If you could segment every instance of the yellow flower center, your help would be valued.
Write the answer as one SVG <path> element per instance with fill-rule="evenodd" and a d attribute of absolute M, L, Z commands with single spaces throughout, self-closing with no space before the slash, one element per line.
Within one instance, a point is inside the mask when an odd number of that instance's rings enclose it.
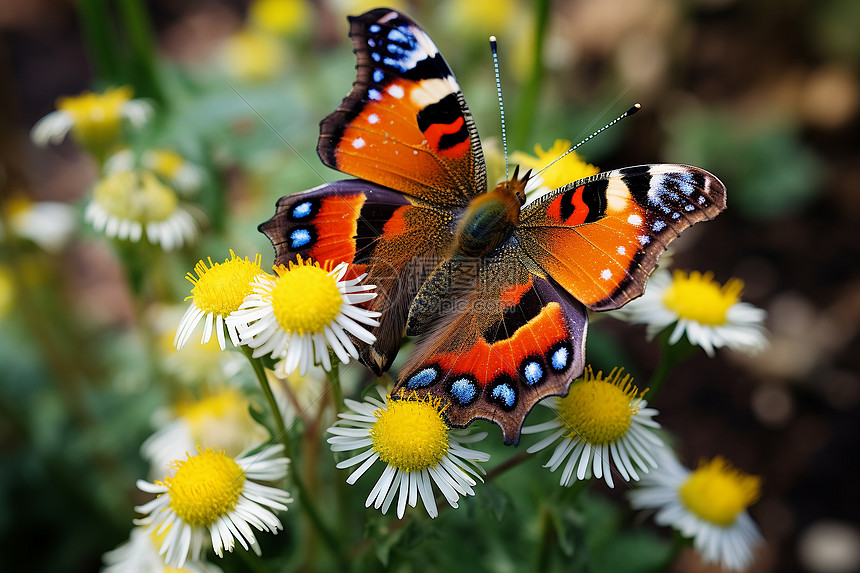
<path fill-rule="evenodd" d="M 740 472 L 723 458 L 719 456 L 710 461 L 702 461 L 699 466 L 679 489 L 679 495 L 682 502 L 692 513 L 707 522 L 724 527 L 731 525 L 739 514 L 760 498 L 761 478 Z"/>
<path fill-rule="evenodd" d="M 26 215 L 33 210 L 33 202 L 27 198 L 22 196 L 13 196 L 5 201 L 2 207 L 6 212 L 10 220 Z"/>
<path fill-rule="evenodd" d="M 275 34 L 288 34 L 299 31 L 307 20 L 307 6 L 305 0 L 255 0 L 249 8 L 249 20 L 251 24 L 261 30 Z"/>
<path fill-rule="evenodd" d="M 255 82 L 272 79 L 280 73 L 285 66 L 286 55 L 284 47 L 276 37 L 268 33 L 246 29 L 235 33 L 225 44 L 223 52 L 225 63 L 229 71 L 242 80 Z"/>
<path fill-rule="evenodd" d="M 697 322 L 704 325 L 722 325 L 726 323 L 728 310 L 737 303 L 744 285 L 740 279 L 732 278 L 723 286 L 713 280 L 713 272 L 702 274 L 697 271 L 693 271 L 688 275 L 682 271 L 675 270 L 673 274 L 673 283 L 665 292 L 663 296 L 663 302 L 667 308 L 677 313 L 680 317 Z"/>
<path fill-rule="evenodd" d="M 278 323 L 284 330 L 301 335 L 312 333 L 322 333 L 324 327 L 332 323 L 339 313 L 343 300 L 334 277 L 318 264 L 299 258 L 298 263 L 290 263 L 288 268 L 282 264 L 274 269 L 278 276 L 271 292 L 273 312 Z"/>
<path fill-rule="evenodd" d="M 93 200 L 108 213 L 121 219 L 133 220 L 142 223 L 165 221 L 177 212 L 178 198 L 174 192 L 162 183 L 149 171 L 124 171 L 106 177 L 98 182 L 93 190 Z"/>
<path fill-rule="evenodd" d="M 227 514 L 236 507 L 244 485 L 245 475 L 241 467 L 231 458 L 227 457 L 224 453 L 206 449 L 184 461 L 174 462 L 175 476 L 166 477 L 162 484 L 169 488 L 170 499 L 169 506 L 183 522 L 193 526 L 207 526 L 213 524 L 218 518 Z"/>
<path fill-rule="evenodd" d="M 592 445 L 603 445 L 615 443 L 625 436 L 632 422 L 632 417 L 637 413 L 642 394 L 630 381 L 631 377 L 627 375 L 622 378 L 621 369 L 613 369 L 607 377 L 603 379 L 601 371 L 595 376 L 590 367 L 585 370 L 584 376 L 573 383 L 567 396 L 559 400 L 558 412 L 559 418 L 568 429 L 565 438 L 579 437 Z"/>
<path fill-rule="evenodd" d="M 234 388 L 228 388 L 221 391 L 194 401 L 187 401 L 178 403 L 173 407 L 177 416 L 185 418 L 192 427 L 200 425 L 206 418 L 216 418 L 239 417 L 243 414 L 247 414 L 248 405 L 247 400 L 241 392 Z"/>
<path fill-rule="evenodd" d="M 194 286 L 191 291 L 191 295 L 185 299 L 192 298 L 196 307 L 205 312 L 224 317 L 237 310 L 247 295 L 253 291 L 252 282 L 257 275 L 261 273 L 261 255 L 256 255 L 254 261 L 237 257 L 234 252 L 230 249 L 230 258 L 221 263 L 213 263 L 210 256 L 208 260 L 209 268 L 201 259 L 195 267 L 196 278 L 189 272 L 186 277 Z"/>
<path fill-rule="evenodd" d="M 186 423 L 190 431 L 191 438 L 197 443 L 206 446 L 216 445 L 228 455 L 238 454 L 250 443 L 258 439 L 265 439 L 265 429 L 254 420 L 249 410 L 249 402 L 243 393 L 234 388 L 227 388 L 197 400 L 189 400 L 176 403 L 173 407 L 174 413 Z"/>
<path fill-rule="evenodd" d="M 174 179 L 185 164 L 184 158 L 177 152 L 170 150 L 153 150 L 148 153 L 148 167 L 160 175 L 168 179 Z"/>
<path fill-rule="evenodd" d="M 119 137 L 122 118 L 123 106 L 132 98 L 133 92 L 130 86 L 124 86 L 119 88 L 109 89 L 101 94 L 85 92 L 77 96 L 59 98 L 57 102 L 57 109 L 70 114 L 73 120 L 72 132 L 80 142 L 89 145 L 103 145 L 114 141 Z"/>
<path fill-rule="evenodd" d="M 598 173 L 598 168 L 585 162 L 576 152 L 572 152 L 548 168 L 540 175 L 544 181 L 544 185 L 552 189 L 558 188 L 569 183 Z M 543 150 L 542 145 L 536 144 L 534 148 L 536 156 L 532 156 L 518 151 L 512 155 L 512 162 L 520 164 L 523 168 L 542 169 L 557 159 L 570 148 L 570 141 L 558 139 L 548 150 Z"/>
<path fill-rule="evenodd" d="M 6 266 L 0 265 L 0 319 L 4 316 L 13 308 L 15 299 L 15 287 L 14 278 Z"/>
<path fill-rule="evenodd" d="M 438 401 L 410 399 L 393 400 L 389 398 L 387 410 L 376 410 L 375 415 L 378 419 L 370 432 L 373 443 L 373 448 L 379 455 L 381 460 L 391 466 L 406 472 L 418 471 L 437 466 L 441 462 L 448 450 L 448 429 L 438 408 Z"/>

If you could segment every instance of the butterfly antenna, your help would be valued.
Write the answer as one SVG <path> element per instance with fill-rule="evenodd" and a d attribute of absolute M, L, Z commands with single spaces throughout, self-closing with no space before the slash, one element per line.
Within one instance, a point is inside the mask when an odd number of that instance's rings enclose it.
<path fill-rule="evenodd" d="M 565 152 L 550 163 L 538 171 L 535 175 L 538 175 L 566 156 L 571 153 L 590 140 L 602 132 L 611 127 L 620 121 L 638 112 L 641 108 L 641 104 L 636 103 L 622 114 L 585 138 L 575 145 L 572 146 Z"/>
<path fill-rule="evenodd" d="M 506 135 L 506 128 L 504 110 L 502 95 L 498 58 L 497 43 L 496 36 L 490 36 L 489 40 L 490 44 L 494 67 L 495 78 L 501 121 L 501 130 L 506 172 L 505 179 L 508 180 L 508 157 Z"/>

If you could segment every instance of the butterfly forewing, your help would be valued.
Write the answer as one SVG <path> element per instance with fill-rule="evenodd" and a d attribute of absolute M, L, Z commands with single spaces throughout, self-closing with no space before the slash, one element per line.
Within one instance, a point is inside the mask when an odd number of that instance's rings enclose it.
<path fill-rule="evenodd" d="M 525 257 L 532 260 L 574 297 L 593 310 L 612 310 L 642 294 L 648 276 L 656 266 L 657 258 L 680 232 L 696 222 L 711 219 L 725 208 L 725 186 L 715 177 L 706 171 L 690 166 L 665 164 L 637 166 L 599 174 L 563 187 L 526 206 L 521 214 L 518 236 Z"/>
<path fill-rule="evenodd" d="M 442 210 L 424 205 L 416 205 L 406 196 L 363 180 L 346 180 L 320 186 L 311 190 L 283 197 L 278 202 L 276 213 L 272 219 L 260 225 L 260 230 L 270 238 L 276 250 L 276 264 L 286 264 L 300 256 L 324 263 L 351 263 L 351 276 L 368 273 L 364 283 L 375 285 L 377 297 L 367 304 L 368 309 L 381 312 L 380 325 L 369 330 L 378 338 L 373 345 L 358 344 L 361 360 L 378 374 L 388 369 L 399 348 L 410 304 L 429 273 L 437 266 L 451 240 L 451 216 Z"/>
<path fill-rule="evenodd" d="M 486 191 L 485 166 L 476 127 L 453 73 L 427 34 L 413 21 L 404 15 L 388 9 L 377 9 L 350 20 L 357 61 L 357 78 L 351 91 L 336 111 L 322 121 L 318 152 L 324 163 L 343 172 L 386 186 L 416 198 L 447 207 L 465 206 L 473 196 Z"/>

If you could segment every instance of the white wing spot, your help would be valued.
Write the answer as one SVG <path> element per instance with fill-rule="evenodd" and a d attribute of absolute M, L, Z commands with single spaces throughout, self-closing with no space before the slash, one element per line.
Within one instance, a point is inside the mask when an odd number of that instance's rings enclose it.
<path fill-rule="evenodd" d="M 625 255 L 626 253 L 626 248 L 623 246 L 618 246 L 617 249 L 617 253 L 620 255 Z"/>
<path fill-rule="evenodd" d="M 379 117 L 378 115 L 374 113 L 375 114 L 370 114 L 367 119 L 368 123 L 373 124 L 375 124 L 379 122 Z"/>
<path fill-rule="evenodd" d="M 400 85 L 394 84 L 388 87 L 387 92 L 392 96 L 399 99 L 403 97 L 405 93 L 403 89 Z"/>
<path fill-rule="evenodd" d="M 604 269 L 601 273 L 601 278 L 605 280 L 609 280 L 611 278 L 612 274 L 610 270 L 608 269 Z"/>
<path fill-rule="evenodd" d="M 634 214 L 629 216 L 627 220 L 631 225 L 638 226 L 642 224 L 642 220 L 641 216 Z"/>
<path fill-rule="evenodd" d="M 367 143 L 361 138 L 355 138 L 357 139 L 353 140 L 352 145 L 355 149 L 359 149 L 364 147 Z"/>

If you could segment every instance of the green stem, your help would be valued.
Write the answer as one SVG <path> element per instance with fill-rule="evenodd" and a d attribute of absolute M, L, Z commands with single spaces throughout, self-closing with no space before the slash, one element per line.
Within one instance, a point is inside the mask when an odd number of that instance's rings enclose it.
<path fill-rule="evenodd" d="M 536 571 L 544 571 L 548 570 L 552 549 L 554 545 L 553 541 L 555 530 L 552 513 L 545 505 L 540 511 L 539 524 L 540 529 L 538 550 L 537 555 Z"/>
<path fill-rule="evenodd" d="M 520 126 L 516 133 L 516 137 L 511 139 L 515 149 L 524 149 L 527 145 L 531 127 L 534 120 L 544 74 L 543 57 L 544 42 L 549 19 L 550 7 L 550 0 L 538 0 L 535 4 L 535 15 L 532 60 L 530 74 L 519 105 L 516 124 Z"/>
<path fill-rule="evenodd" d="M 276 427 L 276 439 L 283 444 L 287 457 L 293 459 L 292 444 L 288 438 L 286 426 L 266 375 L 265 368 L 260 359 L 252 357 L 252 349 L 243 344 L 240 348 L 251 364 L 273 416 Z"/>
<path fill-rule="evenodd" d="M 339 375 L 339 364 L 335 356 L 335 360 L 332 360 L 332 365 L 331 369 L 327 374 L 330 383 L 330 387 L 336 415 L 342 411 L 344 404 L 344 397 Z"/>
<path fill-rule="evenodd" d="M 89 57 L 100 79 L 110 84 L 122 83 L 121 66 L 118 59 L 118 55 L 116 38 L 112 31 L 112 24 L 110 20 L 110 11 L 105 0 L 81 0 L 77 3 L 80 22 Z"/>
<path fill-rule="evenodd" d="M 249 551 L 240 551 L 239 553 L 248 571 L 255 573 L 268 573 L 269 569 L 262 561 L 260 557 Z"/>
<path fill-rule="evenodd" d="M 495 478 L 499 475 L 519 465 L 531 457 L 526 451 L 523 451 L 518 454 L 508 459 L 504 462 L 489 471 L 484 478 L 484 481 L 489 481 Z"/>
<path fill-rule="evenodd" d="M 659 341 L 661 350 L 660 355 L 660 360 L 647 385 L 648 391 L 647 397 L 650 404 L 653 404 L 655 398 L 669 374 L 678 363 L 695 353 L 696 347 L 689 343 L 684 337 L 675 344 L 670 344 L 668 341 L 671 329 L 667 329 L 659 334 Z"/>
<path fill-rule="evenodd" d="M 118 7 L 119 15 L 124 27 L 125 34 L 128 40 L 131 58 L 130 67 L 135 79 L 135 84 L 140 96 L 152 98 L 163 104 L 165 100 L 164 95 L 157 72 L 155 44 L 148 16 L 140 0 L 118 0 Z"/>
<path fill-rule="evenodd" d="M 342 552 L 337 538 L 323 521 L 318 510 L 307 492 L 308 491 L 301 476 L 301 472 L 294 468 L 292 472 L 292 479 L 299 505 L 321 537 L 332 554 L 342 567 L 348 568 L 348 561 Z M 274 417 L 278 440 L 284 445 L 285 453 L 295 464 L 296 460 L 288 437 L 285 423 L 276 402 L 262 362 L 252 356 L 252 351 L 248 346 L 242 345 L 241 349 L 250 362 Z"/>

